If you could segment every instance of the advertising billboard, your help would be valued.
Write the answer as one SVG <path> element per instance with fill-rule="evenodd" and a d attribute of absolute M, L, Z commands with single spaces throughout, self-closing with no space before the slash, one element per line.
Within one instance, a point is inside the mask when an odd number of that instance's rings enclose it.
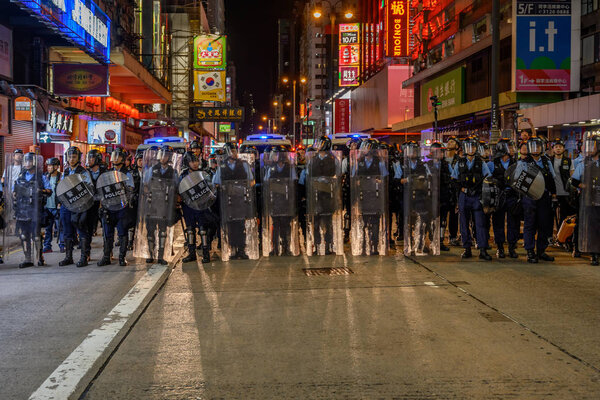
<path fill-rule="evenodd" d="M 107 65 L 93 64 L 53 64 L 53 82 L 54 94 L 62 96 L 108 96 L 109 92 L 108 81 L 108 76 L 109 70 Z"/>
<path fill-rule="evenodd" d="M 58 33 L 72 42 L 83 48 L 92 56 L 102 62 L 110 62 L 110 43 L 111 21 L 98 5 L 91 0 L 15 0 L 16 3 L 26 10 L 32 12 L 46 22 L 58 28 Z"/>
<path fill-rule="evenodd" d="M 464 67 L 459 67 L 426 83 L 421 86 L 421 113 L 433 112 L 433 108 L 431 103 L 430 98 L 435 95 L 441 103 L 438 109 L 459 105 L 464 102 L 464 75 L 465 77 Z"/>
<path fill-rule="evenodd" d="M 226 68 L 226 36 L 210 35 L 201 35 L 194 37 L 193 45 L 193 55 L 194 61 L 193 65 L 194 69 L 207 70 L 222 70 Z"/>
<path fill-rule="evenodd" d="M 360 23 L 351 23 L 349 24 L 339 24 L 339 68 L 338 72 L 339 78 L 339 87 L 359 86 L 360 65 Z"/>
<path fill-rule="evenodd" d="M 525 92 L 566 92 L 579 90 L 580 50 L 580 1 L 562 0 L 549 1 L 531 0 L 513 0 L 513 67 L 512 82 L 514 91 Z"/>
<path fill-rule="evenodd" d="M 194 71 L 194 101 L 215 101 L 222 102 L 226 101 L 226 73 L 223 71 Z"/>
<path fill-rule="evenodd" d="M 194 122 L 244 122 L 244 107 L 190 107 L 190 119 Z"/>
<path fill-rule="evenodd" d="M 123 124 L 121 121 L 88 121 L 87 125 L 88 131 L 88 144 L 121 144 Z"/>
<path fill-rule="evenodd" d="M 387 2 L 386 17 L 386 55 L 389 57 L 407 57 L 410 51 L 409 44 L 410 12 L 409 0 L 392 0 Z"/>

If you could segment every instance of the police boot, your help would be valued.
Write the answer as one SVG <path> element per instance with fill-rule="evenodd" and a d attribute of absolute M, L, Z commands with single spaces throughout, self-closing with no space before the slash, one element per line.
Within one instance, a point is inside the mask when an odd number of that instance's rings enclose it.
<path fill-rule="evenodd" d="M 518 254 L 516 252 L 516 245 L 514 244 L 509 244 L 508 250 L 509 254 L 509 257 L 514 259 L 518 258 Z"/>
<path fill-rule="evenodd" d="M 22 239 L 22 243 L 25 261 L 19 264 L 19 268 L 26 268 L 31 267 L 34 265 L 31 260 L 31 241 Z"/>
<path fill-rule="evenodd" d="M 166 265 L 169 263 L 162 257 L 164 256 L 164 252 L 166 241 L 166 233 L 164 232 L 159 232 L 159 243 L 158 254 L 158 258 L 157 262 L 162 265 Z"/>
<path fill-rule="evenodd" d="M 539 261 L 537 256 L 534 250 L 527 250 L 527 262 L 530 263 L 538 263 Z"/>
<path fill-rule="evenodd" d="M 65 258 L 61 261 L 59 262 L 59 266 L 65 266 L 70 265 L 74 263 L 72 255 L 73 255 L 73 240 L 67 239 L 65 241 Z"/>
<path fill-rule="evenodd" d="M 444 244 L 443 239 L 441 239 L 440 242 L 440 250 L 443 251 L 450 251 L 450 248 Z"/>
<path fill-rule="evenodd" d="M 104 241 L 103 252 L 103 256 L 100 261 L 98 261 L 97 265 L 100 266 L 110 265 L 111 263 L 111 253 L 113 246 L 113 242 L 106 239 Z"/>
<path fill-rule="evenodd" d="M 210 261 L 210 246 L 211 240 L 210 240 L 208 231 L 204 229 L 203 228 L 200 232 L 202 248 L 202 263 L 209 263 Z"/>
<path fill-rule="evenodd" d="M 128 264 L 126 260 L 126 255 L 128 247 L 128 237 L 129 236 L 125 235 L 120 237 L 119 258 L 119 265 L 122 266 L 127 266 Z"/>
<path fill-rule="evenodd" d="M 87 241 L 91 239 L 86 239 L 82 238 L 81 241 L 81 254 L 80 259 L 77 263 L 76 266 L 79 268 L 84 267 L 88 265 L 87 245 Z"/>
<path fill-rule="evenodd" d="M 574 249 L 572 255 L 575 258 L 580 258 L 581 256 L 581 252 L 579 251 L 578 244 L 576 243 L 574 243 Z"/>
<path fill-rule="evenodd" d="M 38 245 L 39 252 L 38 265 L 39 266 L 43 266 L 45 265 L 45 261 L 43 255 L 43 246 Z M 41 239 L 39 243 L 41 244 Z"/>
<path fill-rule="evenodd" d="M 148 236 L 147 238 L 148 250 L 150 257 L 146 259 L 146 263 L 149 264 L 155 263 L 154 262 L 154 257 L 155 245 L 154 236 Z"/>
<path fill-rule="evenodd" d="M 184 258 L 182 260 L 183 263 L 185 263 L 198 260 L 197 259 L 196 250 L 196 242 L 195 231 L 192 229 L 187 229 L 186 232 L 187 239 L 188 255 Z"/>
<path fill-rule="evenodd" d="M 492 258 L 487 252 L 486 248 L 482 248 L 478 251 L 480 251 L 479 258 L 480 259 L 487 261 L 491 261 L 492 259 Z"/>
<path fill-rule="evenodd" d="M 472 258 L 472 253 L 471 248 L 465 248 L 461 256 L 462 259 L 465 259 Z"/>
<path fill-rule="evenodd" d="M 498 248 L 496 254 L 499 259 L 504 259 L 505 257 L 505 253 L 503 245 L 498 245 Z"/>
<path fill-rule="evenodd" d="M 344 241 L 345 243 L 349 242 L 350 238 L 350 215 L 347 213 L 345 213 L 344 218 L 344 228 L 343 226 L 344 234 Z"/>
<path fill-rule="evenodd" d="M 545 252 L 541 252 L 538 256 L 539 259 L 544 261 L 551 262 L 555 261 L 555 258 L 549 255 Z"/>
<path fill-rule="evenodd" d="M 129 251 L 133 251 L 133 246 L 135 234 L 134 229 L 130 229 L 128 232 L 128 246 L 127 248 Z"/>
<path fill-rule="evenodd" d="M 599 266 L 600 264 L 600 255 L 597 253 L 593 253 L 591 256 L 591 265 L 594 266 Z"/>

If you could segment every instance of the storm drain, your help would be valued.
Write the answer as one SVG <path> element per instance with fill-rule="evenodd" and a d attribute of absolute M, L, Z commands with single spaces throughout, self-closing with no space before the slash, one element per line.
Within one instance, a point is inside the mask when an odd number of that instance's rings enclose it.
<path fill-rule="evenodd" d="M 350 268 L 344 267 L 327 267 L 323 268 L 302 268 L 303 271 L 306 276 L 324 276 L 345 275 L 349 275 L 354 273 Z"/>
<path fill-rule="evenodd" d="M 512 322 L 511 320 L 500 313 L 499 312 L 495 312 L 491 311 L 493 312 L 480 312 L 480 315 L 487 319 L 490 322 Z"/>

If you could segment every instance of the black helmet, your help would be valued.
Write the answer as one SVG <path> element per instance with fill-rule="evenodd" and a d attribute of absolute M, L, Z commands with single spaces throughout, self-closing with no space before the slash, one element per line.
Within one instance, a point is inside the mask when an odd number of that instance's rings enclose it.
<path fill-rule="evenodd" d="M 351 150 L 356 149 L 360 146 L 361 143 L 361 139 L 357 137 L 353 137 L 346 142 L 346 147 Z"/>
<path fill-rule="evenodd" d="M 95 149 L 91 149 L 87 154 L 87 162 L 88 166 L 92 166 L 99 165 L 102 161 L 102 154 L 99 150 Z M 93 162 L 92 164 L 90 161 L 91 159 Z"/>
<path fill-rule="evenodd" d="M 233 155 L 233 151 L 238 151 L 237 145 L 235 143 L 231 142 L 226 142 L 223 147 L 224 152 L 226 155 L 231 156 Z"/>
<path fill-rule="evenodd" d="M 473 156 L 473 155 L 477 154 L 479 143 L 477 139 L 472 137 L 470 137 L 463 140 L 461 145 L 464 153 L 467 155 Z"/>
<path fill-rule="evenodd" d="M 461 144 L 459 139 L 455 136 L 452 136 L 448 139 L 447 144 L 448 145 L 452 142 L 454 142 L 456 145 L 456 150 L 458 150 L 461 148 Z"/>
<path fill-rule="evenodd" d="M 314 142 L 313 147 L 315 151 L 327 151 L 331 150 L 332 144 L 330 139 L 326 136 L 322 136 Z"/>
<path fill-rule="evenodd" d="M 165 144 L 161 146 L 157 153 L 157 158 L 160 162 L 164 157 L 168 157 L 170 161 L 171 157 L 175 151 L 173 147 Z"/>
<path fill-rule="evenodd" d="M 288 151 L 288 149 L 283 145 L 273 145 L 275 146 L 271 146 L 271 148 L 270 152 L 273 153 L 287 153 Z"/>
<path fill-rule="evenodd" d="M 191 151 L 187 151 L 189 152 L 186 152 L 183 158 L 183 163 L 184 167 L 188 167 L 189 169 L 189 163 L 192 162 L 199 162 L 199 158 L 196 154 Z"/>
<path fill-rule="evenodd" d="M 121 163 L 124 163 L 128 155 L 128 153 L 125 149 L 118 147 L 112 151 L 110 159 L 110 162 L 114 164 L 118 161 L 119 157 L 123 158 L 122 159 Z"/>
<path fill-rule="evenodd" d="M 81 157 L 81 151 L 78 147 L 74 146 L 72 146 L 68 148 L 65 154 L 68 158 L 69 157 L 74 154 L 78 156 L 79 160 Z"/>
<path fill-rule="evenodd" d="M 527 148 L 528 154 L 533 155 L 541 155 L 544 153 L 545 149 L 545 144 L 543 140 L 539 137 L 532 137 L 534 138 L 530 138 L 527 142 Z"/>
<path fill-rule="evenodd" d="M 408 141 L 403 144 L 403 149 L 406 157 L 412 158 L 416 158 L 420 157 L 420 148 L 419 144 L 415 141 Z"/>
<path fill-rule="evenodd" d="M 143 150 L 139 150 L 137 151 L 136 152 L 134 158 L 136 160 L 141 159 L 143 158 L 143 154 L 144 154 Z"/>
<path fill-rule="evenodd" d="M 375 139 L 370 138 L 368 139 L 364 139 L 361 143 L 359 149 L 362 151 L 368 151 L 373 150 L 378 148 L 379 144 L 379 142 Z"/>
<path fill-rule="evenodd" d="M 189 146 L 189 150 L 199 149 L 203 150 L 204 149 L 204 145 L 197 140 L 194 140 L 190 142 Z"/>
<path fill-rule="evenodd" d="M 244 145 L 246 146 L 241 146 L 241 148 L 239 150 L 240 153 L 245 154 L 253 154 L 258 155 L 258 150 L 256 146 L 252 145 Z M 265 151 L 267 151 L 266 148 Z"/>
<path fill-rule="evenodd" d="M 442 149 L 443 147 L 443 145 L 439 142 L 436 141 L 431 144 L 430 149 Z"/>
<path fill-rule="evenodd" d="M 391 153 L 392 146 L 389 144 L 385 142 L 380 142 L 378 145 L 378 149 L 383 150 L 387 150 L 389 154 L 390 151 Z"/>
<path fill-rule="evenodd" d="M 501 138 L 495 146 L 494 151 L 495 151 L 494 156 L 496 158 L 505 156 L 506 155 L 511 155 L 511 147 L 514 152 L 514 145 L 512 141 L 510 139 L 506 138 Z"/>
<path fill-rule="evenodd" d="M 589 136 L 585 141 L 583 147 L 584 156 L 590 157 L 594 157 L 600 153 L 600 135 L 596 134 Z"/>
<path fill-rule="evenodd" d="M 551 146 L 553 147 L 557 145 L 562 145 L 564 147 L 565 145 L 563 141 L 561 140 L 563 139 L 558 138 L 556 139 L 555 139 L 551 142 Z"/>
<path fill-rule="evenodd" d="M 23 150 L 21 149 L 15 149 L 13 152 L 13 154 L 24 154 Z"/>
<path fill-rule="evenodd" d="M 60 160 L 58 158 L 54 157 L 53 157 L 46 160 L 46 165 L 48 166 L 52 165 L 56 166 L 60 166 Z"/>

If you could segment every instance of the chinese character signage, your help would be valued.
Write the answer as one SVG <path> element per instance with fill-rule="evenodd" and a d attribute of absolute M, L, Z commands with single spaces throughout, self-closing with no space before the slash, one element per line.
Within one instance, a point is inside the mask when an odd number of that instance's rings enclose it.
<path fill-rule="evenodd" d="M 244 118 L 244 107 L 192 107 L 190 110 L 190 115 L 191 123 L 206 122 L 243 122 Z"/>
<path fill-rule="evenodd" d="M 54 64 L 53 69 L 53 74 L 54 94 L 62 96 L 108 96 L 108 66 L 97 64 Z"/>
<path fill-rule="evenodd" d="M 441 103 L 438 109 L 459 105 L 464 102 L 464 92 L 463 88 L 464 82 L 464 67 L 460 67 L 432 80 L 427 82 L 421 86 L 421 111 L 422 115 L 433 111 L 433 107 L 430 98 L 435 95 Z"/>
<path fill-rule="evenodd" d="M 51 110 L 48 115 L 47 130 L 52 132 L 56 132 L 71 133 L 73 128 L 73 119 L 71 115 Z"/>
<path fill-rule="evenodd" d="M 15 0 L 23 9 L 33 13 L 45 22 L 56 27 L 59 35 L 76 44 L 98 60 L 106 63 L 110 61 L 110 43 L 111 21 L 105 13 L 91 0 Z"/>
<path fill-rule="evenodd" d="M 346 133 L 350 132 L 350 99 L 336 99 L 334 111 L 335 115 L 335 120 L 334 133 Z"/>
<path fill-rule="evenodd" d="M 410 19 L 409 0 L 390 0 L 387 4 L 387 8 L 386 29 L 387 33 L 386 38 L 386 55 L 389 57 L 407 57 L 409 54 L 409 33 Z"/>
<path fill-rule="evenodd" d="M 27 97 L 18 97 L 13 101 L 15 102 L 14 107 L 14 120 L 19 121 L 32 121 L 32 101 Z"/>
<path fill-rule="evenodd" d="M 194 69 L 213 70 L 222 70 L 226 68 L 226 36 L 210 35 L 201 35 L 194 38 L 193 46 Z"/>
<path fill-rule="evenodd" d="M 531 0 L 513 0 L 513 47 L 515 54 L 513 66 L 513 90 L 523 92 L 566 92 L 579 90 L 580 52 L 580 1 L 562 0 L 549 1 Z"/>
<path fill-rule="evenodd" d="M 11 80 L 13 76 L 12 59 L 13 46 L 12 41 L 12 30 L 0 24 L 0 75 Z"/>
<path fill-rule="evenodd" d="M 213 101 L 222 102 L 226 101 L 226 73 L 223 71 L 194 71 L 194 101 Z"/>
<path fill-rule="evenodd" d="M 360 28 L 360 24 L 356 23 L 350 24 L 339 24 L 339 87 L 358 86 L 359 84 L 358 80 L 360 69 L 360 43 L 359 38 Z"/>

